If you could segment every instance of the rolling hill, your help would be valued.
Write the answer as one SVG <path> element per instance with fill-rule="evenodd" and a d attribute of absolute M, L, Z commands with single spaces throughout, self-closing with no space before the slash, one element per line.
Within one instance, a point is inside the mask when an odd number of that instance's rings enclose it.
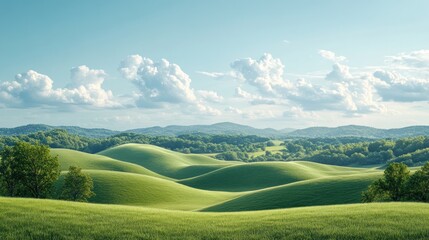
<path fill-rule="evenodd" d="M 59 156 L 62 171 L 66 171 L 70 165 L 78 165 L 91 175 L 94 180 L 96 196 L 89 201 L 96 203 L 102 203 L 143 206 L 168 209 L 215 211 L 233 211 L 254 210 L 303 206 L 349 203 L 360 203 L 360 194 L 371 182 L 381 175 L 382 171 L 374 168 L 362 168 L 342 167 L 303 161 L 289 162 L 272 162 L 252 163 L 230 162 L 218 160 L 203 155 L 179 153 L 151 145 L 143 144 L 124 144 L 101 152 L 97 154 L 89 154 L 71 150 L 61 149 L 53 149 L 51 154 Z"/>
<path fill-rule="evenodd" d="M 81 136 L 98 138 L 107 137 L 120 133 L 119 131 L 115 131 L 107 129 L 99 128 L 83 128 L 76 126 L 53 126 L 42 124 L 31 124 L 12 128 L 0 128 L 0 135 L 4 135 L 8 136 L 15 135 L 24 135 L 38 132 L 43 131 L 48 131 L 56 129 L 61 129 L 65 130 L 71 134 L 79 135 Z"/>
<path fill-rule="evenodd" d="M 429 239 L 429 233 L 427 223 L 429 219 L 429 204 L 419 203 L 384 203 L 343 205 L 299 208 L 278 210 L 232 213 L 201 213 L 177 211 L 172 211 L 134 207 L 66 202 L 62 201 L 8 198 L 0 198 L 0 239 L 142 239 L 293 239 Z"/>
<path fill-rule="evenodd" d="M 340 176 L 321 178 L 298 182 L 260 190 L 246 194 L 242 196 L 220 204 L 212 206 L 201 210 L 204 211 L 226 212 L 231 211 L 248 211 L 309 206 L 330 205 L 352 203 L 361 203 L 361 192 L 366 190 L 369 184 L 381 176 L 381 172 L 357 174 L 346 176 Z"/>
<path fill-rule="evenodd" d="M 297 161 L 295 162 L 267 162 L 243 164 L 226 167 L 192 178 L 179 181 L 181 183 L 196 188 L 209 190 L 228 191 L 247 191 L 260 189 L 299 181 L 331 176 L 357 174 L 366 172 L 375 171 L 370 169 L 356 168 L 351 168 L 327 165 L 310 162 L 303 162 Z"/>
<path fill-rule="evenodd" d="M 130 132 L 155 136 L 176 136 L 186 134 L 202 133 L 203 134 L 216 134 L 239 135 L 256 135 L 264 137 L 280 137 L 284 136 L 284 134 L 294 130 L 286 128 L 280 131 L 275 129 L 269 128 L 262 129 L 254 128 L 249 126 L 228 122 L 223 122 L 209 125 L 198 125 L 184 126 L 174 125 L 163 127 L 155 127 L 143 128 L 127 130 L 126 132 Z"/>
<path fill-rule="evenodd" d="M 384 138 L 399 138 L 425 135 L 429 135 L 429 126 L 410 126 L 401 128 L 389 129 L 382 129 L 364 126 L 353 125 L 334 127 L 312 127 L 301 129 L 284 128 L 279 130 L 271 128 L 260 129 L 249 126 L 228 122 L 224 122 L 208 125 L 194 125 L 186 126 L 174 125 L 163 127 L 158 126 L 132 129 L 124 131 L 117 131 L 99 128 L 83 128 L 75 126 L 53 126 L 41 124 L 33 124 L 11 128 L 0 128 L 0 135 L 20 135 L 33 133 L 41 131 L 47 131 L 55 129 L 63 129 L 72 134 L 88 137 L 100 138 L 107 137 L 126 132 L 154 136 L 176 136 L 186 134 L 213 134 L 242 135 L 255 135 L 263 137 L 267 137 L 280 139 L 289 138 L 323 138 L 346 137 L 350 137 L 371 138 L 375 139 Z"/>
<path fill-rule="evenodd" d="M 77 166 L 83 169 L 88 170 L 106 170 L 124 172 L 141 174 L 156 177 L 168 179 L 168 177 L 163 176 L 149 170 L 139 165 L 113 159 L 105 156 L 93 154 L 86 153 L 74 150 L 64 149 L 51 149 L 51 155 L 58 156 L 61 171 L 67 171 L 70 166 Z"/>
<path fill-rule="evenodd" d="M 98 154 L 126 162 L 128 162 L 142 166 L 152 171 L 165 176 L 177 179 L 182 179 L 192 177 L 234 164 L 242 164 L 237 162 L 228 162 L 215 159 L 207 156 L 195 154 L 183 154 L 152 145 L 142 144 L 126 144 L 108 149 L 99 153 Z"/>
<path fill-rule="evenodd" d="M 185 210 L 194 210 L 206 207 L 238 196 L 239 194 L 223 192 L 208 191 L 191 188 L 175 182 L 164 179 L 138 174 L 111 171 L 97 170 L 84 170 L 92 177 L 94 184 L 94 191 L 97 195 L 91 198 L 90 202 L 96 203 L 141 206 L 164 209 Z M 57 185 L 61 185 L 61 181 Z"/>
<path fill-rule="evenodd" d="M 349 125 L 347 126 L 343 126 L 331 128 L 327 127 L 313 127 L 297 130 L 287 133 L 288 137 L 318 138 L 352 137 L 373 138 L 375 139 L 384 138 L 399 138 L 416 136 L 425 135 L 429 135 L 429 126 L 411 126 L 402 128 L 392 129 L 381 129 L 363 126 L 353 125 Z"/>

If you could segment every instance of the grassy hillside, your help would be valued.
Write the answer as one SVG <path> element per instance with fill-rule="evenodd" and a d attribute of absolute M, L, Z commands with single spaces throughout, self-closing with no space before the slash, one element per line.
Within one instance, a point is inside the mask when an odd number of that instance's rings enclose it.
<path fill-rule="evenodd" d="M 134 164 L 117 160 L 104 156 L 92 154 L 85 153 L 73 150 L 63 149 L 51 149 L 51 155 L 57 155 L 60 163 L 60 167 L 62 171 L 68 170 L 69 166 L 78 166 L 83 169 L 94 170 L 105 170 L 125 172 L 134 173 L 163 178 L 167 178 L 151 171 L 141 166 Z"/>
<path fill-rule="evenodd" d="M 297 161 L 295 162 L 269 162 L 244 164 L 227 167 L 192 178 L 179 181 L 181 183 L 192 187 L 209 190 L 230 191 L 244 191 L 255 190 L 305 180 L 330 176 L 356 174 L 376 171 L 371 169 L 353 168 L 334 166 L 309 162 L 303 162 Z"/>
<path fill-rule="evenodd" d="M 17 199 L 0 198 L 0 239 L 177 239 L 330 239 L 429 239 L 429 233 L 429 204 L 415 203 L 397 203 L 363 204 L 300 208 L 283 210 L 231 213 L 202 213 L 158 210 L 135 207 L 87 204 L 47 200 Z"/>
<path fill-rule="evenodd" d="M 361 202 L 361 192 L 365 190 L 369 184 L 381 176 L 381 172 L 374 173 L 365 173 L 346 176 L 338 176 L 322 178 L 298 182 L 271 188 L 255 191 L 229 201 L 203 209 L 203 211 L 214 211 L 218 212 L 229 211 L 246 211 L 298 207 L 306 206 L 329 205 L 351 203 L 357 203 Z"/>
<path fill-rule="evenodd" d="M 152 145 L 142 144 L 125 144 L 100 152 L 99 154 L 123 161 L 133 163 L 144 167 L 152 171 L 162 175 L 178 179 L 193 177 L 229 165 L 239 163 L 228 162 L 217 160 L 203 155 L 191 154 L 184 154 L 172 151 Z M 190 170 L 189 166 L 194 166 Z M 199 167 L 195 167 L 196 164 Z"/>
<path fill-rule="evenodd" d="M 232 198 L 238 196 L 237 194 L 224 192 L 206 191 L 192 188 L 176 183 L 172 181 L 144 175 L 111 171 L 91 170 L 84 171 L 91 176 L 94 182 L 94 191 L 97 195 L 91 198 L 89 202 L 97 203 L 142 206 L 164 209 L 187 210 L 193 210 L 203 208 Z M 58 185 L 61 185 L 61 179 L 60 181 Z"/>

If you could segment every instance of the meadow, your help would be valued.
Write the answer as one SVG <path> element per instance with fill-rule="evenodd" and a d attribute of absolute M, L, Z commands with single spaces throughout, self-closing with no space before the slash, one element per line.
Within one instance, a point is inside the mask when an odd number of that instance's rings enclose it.
<path fill-rule="evenodd" d="M 427 226 L 429 211 L 429 205 L 420 203 L 382 203 L 341 205 L 318 207 L 311 207 L 276 210 L 233 213 L 198 213 L 194 212 L 161 210 L 142 207 L 129 207 L 125 206 L 78 203 L 49 200 L 22 199 L 0 198 L 0 239 L 7 239 L 425 239 L 429 238 L 429 230 Z"/>
<path fill-rule="evenodd" d="M 419 203 L 383 203 L 361 204 L 361 193 L 383 173 L 379 166 L 363 167 L 343 167 L 303 161 L 248 163 L 218 160 L 201 154 L 185 154 L 146 144 L 123 144 L 95 154 L 90 154 L 68 149 L 52 149 L 51 154 L 58 156 L 62 174 L 56 185 L 60 186 L 69 166 L 78 165 L 93 178 L 96 196 L 89 199 L 89 203 L 78 203 L 56 200 L 43 200 L 0 197 L 0 239 L 123 239 L 297 239 L 428 239 L 429 229 L 426 223 L 429 219 L 429 204 Z"/>

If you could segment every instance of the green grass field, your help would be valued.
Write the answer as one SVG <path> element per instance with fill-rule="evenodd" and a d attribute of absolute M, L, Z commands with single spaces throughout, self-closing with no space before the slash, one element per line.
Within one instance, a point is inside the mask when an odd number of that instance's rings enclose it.
<path fill-rule="evenodd" d="M 126 162 L 113 159 L 102 155 L 90 154 L 73 150 L 63 149 L 51 149 L 51 155 L 58 157 L 60 163 L 60 167 L 62 171 L 67 171 L 70 166 L 78 166 L 83 169 L 92 170 L 105 170 L 116 171 L 140 174 L 162 178 L 168 178 L 158 174 L 138 165 Z"/>
<path fill-rule="evenodd" d="M 381 175 L 382 171 L 375 168 L 356 168 L 335 166 L 303 161 L 287 162 L 242 163 L 221 161 L 209 157 L 193 154 L 183 154 L 150 145 L 140 144 L 126 144 L 109 149 L 98 154 L 89 154 L 71 150 L 61 149 L 53 149 L 51 154 L 59 156 L 61 168 L 65 172 L 71 164 L 82 167 L 94 180 L 94 190 L 97 195 L 89 200 L 93 203 L 114 204 L 127 205 L 176 210 L 227 211 L 238 211 L 285 208 L 304 206 L 355 203 L 359 203 L 362 191 L 375 179 Z"/>
<path fill-rule="evenodd" d="M 154 146 L 141 144 L 124 144 L 93 155 L 65 149 L 53 149 L 51 153 L 59 157 L 62 175 L 56 185 L 58 191 L 69 166 L 77 165 L 93 178 L 95 195 L 88 203 L 77 203 L 54 200 L 0 198 L 0 239 L 209 239 L 414 239 L 429 239 L 429 204 L 407 203 L 359 204 L 361 200 L 361 193 L 373 181 L 382 175 L 382 168 L 375 166 L 368 168 L 334 166 L 304 161 L 284 162 L 245 163 L 221 161 L 203 155 L 178 153 Z"/>
<path fill-rule="evenodd" d="M 331 176 L 357 174 L 376 171 L 371 169 L 352 168 L 333 166 L 309 162 L 274 162 L 252 163 L 230 166 L 195 177 L 178 182 L 192 187 L 210 190 L 227 191 L 244 191 L 255 190 L 275 186 L 306 180 Z"/>
<path fill-rule="evenodd" d="M 94 182 L 94 191 L 97 195 L 89 200 L 90 202 L 97 203 L 142 206 L 164 209 L 185 210 L 195 210 L 228 200 L 235 197 L 240 196 L 236 193 L 207 191 L 193 188 L 171 181 L 155 177 L 144 175 L 129 173 L 99 170 L 85 170 L 92 178 Z"/>
<path fill-rule="evenodd" d="M 178 179 L 188 178 L 233 164 L 237 164 L 239 163 L 221 161 L 207 156 L 194 154 L 184 154 L 172 151 L 152 145 L 140 144 L 125 144 L 101 152 L 98 154 L 126 162 L 133 163 L 144 167 L 152 171 L 165 176 Z M 189 171 L 189 167 L 194 166 L 194 171 Z"/>
<path fill-rule="evenodd" d="M 417 203 L 395 203 L 361 204 L 298 208 L 278 210 L 231 213 L 201 213 L 178 211 L 172 211 L 134 207 L 78 203 L 48 200 L 18 199 L 0 198 L 0 239 L 259 239 L 408 239 L 428 239 L 429 204 Z"/>

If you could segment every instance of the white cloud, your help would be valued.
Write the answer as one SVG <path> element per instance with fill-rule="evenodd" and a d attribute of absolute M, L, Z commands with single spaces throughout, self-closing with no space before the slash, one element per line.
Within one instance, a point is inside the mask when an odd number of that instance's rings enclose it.
<path fill-rule="evenodd" d="M 293 106 L 283 112 L 283 117 L 288 118 L 295 118 L 300 119 L 307 118 L 311 118 L 313 119 L 318 117 L 318 115 L 313 112 L 309 111 L 305 111 L 301 108 L 299 107 Z"/>
<path fill-rule="evenodd" d="M 411 52 L 401 53 L 397 55 L 393 56 L 389 56 L 386 58 L 386 62 L 391 64 L 415 68 L 428 68 L 429 66 L 429 50 L 422 49 L 424 50 L 413 51 Z"/>
<path fill-rule="evenodd" d="M 5 106 L 23 108 L 43 106 L 80 106 L 103 107 L 120 107 L 120 104 L 114 99 L 111 91 L 102 89 L 102 84 L 106 76 L 103 70 L 93 70 L 84 65 L 71 69 L 71 75 L 72 81 L 67 88 L 54 88 L 52 79 L 47 76 L 31 70 L 21 74 L 16 74 L 15 81 L 7 82 L 3 82 L 0 86 L 0 103 Z"/>
<path fill-rule="evenodd" d="M 345 81 L 351 78 L 352 78 L 352 76 L 350 72 L 349 67 L 345 65 L 337 63 L 335 63 L 331 72 L 326 75 L 326 80 L 333 81 Z"/>
<path fill-rule="evenodd" d="M 247 83 L 257 88 L 260 93 L 267 96 L 272 96 L 279 95 L 290 87 L 290 84 L 283 79 L 284 66 L 280 59 L 273 58 L 271 54 L 265 53 L 260 59 L 256 60 L 249 58 L 237 60 L 232 63 L 231 67 L 236 73 L 239 76 Z"/>
<path fill-rule="evenodd" d="M 226 76 L 227 75 L 226 73 L 218 72 L 211 72 L 201 71 L 197 71 L 197 73 L 213 78 L 222 78 Z"/>
<path fill-rule="evenodd" d="M 323 50 L 319 50 L 319 55 L 326 59 L 336 63 L 341 62 L 346 60 L 346 57 L 342 56 L 337 56 L 334 52 L 321 49 Z"/>
<path fill-rule="evenodd" d="M 223 101 L 224 98 L 216 92 L 214 91 L 201 90 L 197 90 L 197 95 L 204 100 L 210 102 L 214 102 L 218 103 Z"/>
<path fill-rule="evenodd" d="M 276 101 L 274 99 L 270 98 L 265 98 L 261 96 L 254 94 L 248 92 L 244 90 L 240 87 L 237 87 L 234 95 L 240 98 L 246 99 L 250 104 L 255 105 L 272 105 L 276 104 Z"/>
<path fill-rule="evenodd" d="M 378 93 L 384 101 L 406 102 L 429 101 L 429 80 L 412 78 L 407 78 L 397 73 L 383 70 L 378 70 L 372 75 L 379 81 L 375 81 L 374 83 Z"/>
<path fill-rule="evenodd" d="M 159 107 L 164 103 L 178 104 L 179 103 L 191 103 L 196 101 L 196 97 L 194 91 L 191 87 L 191 79 L 177 64 L 171 63 L 165 59 L 158 62 L 155 62 L 148 58 L 144 58 L 138 55 L 132 55 L 122 61 L 119 69 L 125 78 L 132 80 L 139 91 L 139 98 L 136 104 L 140 107 Z"/>
<path fill-rule="evenodd" d="M 225 108 L 225 111 L 228 112 L 241 115 L 243 112 L 243 111 L 237 108 L 230 106 L 229 106 Z"/>
<path fill-rule="evenodd" d="M 208 105 L 207 102 L 212 102 L 221 101 L 222 97 L 215 92 L 203 90 L 195 91 L 191 86 L 192 79 L 181 69 L 179 65 L 172 63 L 165 59 L 156 62 L 149 58 L 145 58 L 138 55 L 131 55 L 121 62 L 119 70 L 125 78 L 131 80 L 137 88 L 136 98 L 136 106 L 144 108 L 161 108 L 176 105 L 184 112 L 193 114 L 197 112 L 212 115 L 221 115 L 220 111 Z"/>

